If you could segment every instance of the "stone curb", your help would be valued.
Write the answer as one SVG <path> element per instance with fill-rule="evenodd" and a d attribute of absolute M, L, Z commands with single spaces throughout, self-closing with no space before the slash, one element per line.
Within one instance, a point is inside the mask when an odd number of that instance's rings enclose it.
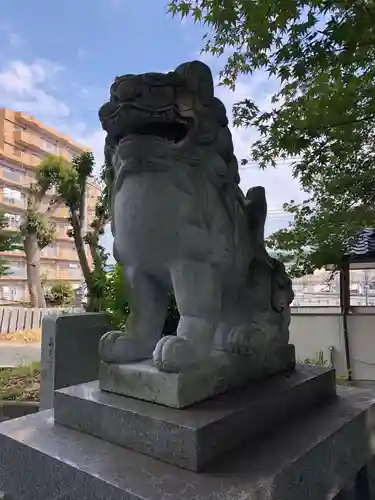
<path fill-rule="evenodd" d="M 17 418 L 34 413 L 39 412 L 39 401 L 18 401 L 0 400 L 0 421 L 10 419 Z"/>

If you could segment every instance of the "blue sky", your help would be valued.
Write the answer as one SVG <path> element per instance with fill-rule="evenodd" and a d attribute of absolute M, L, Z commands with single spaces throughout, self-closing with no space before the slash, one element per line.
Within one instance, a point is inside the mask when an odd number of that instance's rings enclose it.
<path fill-rule="evenodd" d="M 201 58 L 211 66 L 216 75 L 223 61 L 200 55 L 204 30 L 190 21 L 181 22 L 167 13 L 166 0 L 2 0 L 0 27 L 0 105 L 23 111 L 33 115 L 91 147 L 100 166 L 103 156 L 102 152 L 104 136 L 97 117 L 98 108 L 107 98 L 109 87 L 114 77 L 126 73 L 153 71 L 168 71 L 184 61 Z M 242 186 L 245 190 L 252 185 L 265 185 L 271 211 L 268 224 L 271 231 L 287 223 L 279 211 L 283 202 L 302 197 L 297 182 L 292 180 L 290 170 L 286 164 L 278 168 L 261 172 L 254 166 L 241 172 Z M 246 97 L 253 98 L 263 109 L 270 105 L 270 98 L 278 84 L 260 72 L 250 78 L 244 78 L 238 84 L 234 93 L 223 87 L 217 88 L 217 96 L 223 100 L 229 112 L 235 102 Z M 246 156 L 252 143 L 257 137 L 255 130 L 232 130 L 236 153 L 239 158 Z"/>

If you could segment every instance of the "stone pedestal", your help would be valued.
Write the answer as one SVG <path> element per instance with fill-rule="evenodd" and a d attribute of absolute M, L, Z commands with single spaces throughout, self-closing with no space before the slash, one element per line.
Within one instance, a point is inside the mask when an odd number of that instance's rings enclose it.
<path fill-rule="evenodd" d="M 259 381 L 276 374 L 291 371 L 295 365 L 295 352 L 294 345 L 287 345 L 272 352 L 264 359 L 254 356 L 237 356 L 221 350 L 214 350 L 205 364 L 180 373 L 168 373 L 160 371 L 154 366 L 152 360 L 147 360 L 137 363 L 131 363 L 120 365 L 101 362 L 99 370 L 99 389 L 175 408 L 184 408 L 201 401 L 253 381 Z"/>
<path fill-rule="evenodd" d="M 345 487 L 352 485 L 358 473 L 372 456 L 369 440 L 373 403 L 368 392 L 344 387 L 338 389 L 338 396 L 319 406 L 315 402 L 310 411 L 270 431 L 258 441 L 246 442 L 226 454 L 199 473 L 170 464 L 62 425 L 54 423 L 52 409 L 0 424 L 0 488 L 14 500 L 138 500 L 194 499 L 215 500 L 223 499 L 238 500 L 332 500 L 339 494 L 345 493 Z M 303 394 L 297 392 L 293 405 L 298 408 Z M 149 439 L 139 428 L 137 436 L 139 440 Z M 349 500 L 370 500 L 357 495 Z M 105 425 L 110 427 L 113 423 L 109 418 Z"/>
<path fill-rule="evenodd" d="M 159 459 L 191 470 L 200 471 L 217 458 L 230 452 L 240 443 L 246 440 L 250 446 L 263 435 L 271 430 L 334 397 L 336 393 L 334 370 L 330 369 L 305 366 L 288 373 L 276 376 L 262 382 L 249 384 L 245 387 L 222 395 L 181 410 L 165 407 L 160 405 L 112 394 L 99 390 L 97 382 L 83 384 L 57 391 L 55 395 L 55 421 L 66 426 Z"/>

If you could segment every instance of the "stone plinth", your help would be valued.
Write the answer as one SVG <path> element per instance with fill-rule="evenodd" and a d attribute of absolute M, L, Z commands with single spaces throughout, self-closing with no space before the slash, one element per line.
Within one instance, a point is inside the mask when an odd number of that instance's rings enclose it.
<path fill-rule="evenodd" d="M 171 465 L 144 455 L 54 423 L 52 409 L 47 411 L 0 424 L 0 489 L 16 500 L 105 500 L 160 500 L 174 498 L 181 500 L 201 499 L 208 500 L 230 499 L 253 500 L 313 500 L 332 499 L 346 486 L 353 482 L 357 473 L 367 462 L 372 454 L 369 444 L 369 426 L 373 405 L 371 392 L 344 387 L 338 389 L 338 398 L 271 433 L 258 443 L 246 444 L 212 464 L 205 472 L 197 473 Z"/>
<path fill-rule="evenodd" d="M 266 432 L 335 396 L 336 391 L 334 370 L 318 367 L 304 366 L 298 368 L 288 375 L 279 375 L 236 391 L 224 394 L 182 410 L 173 409 L 154 404 L 100 391 L 97 382 L 83 384 L 57 391 L 55 395 L 55 421 L 72 428 L 173 464 L 192 470 L 201 470 L 216 458 L 229 452 L 245 439 L 250 445 Z"/>
<path fill-rule="evenodd" d="M 180 373 L 168 373 L 160 371 L 154 367 L 152 360 L 146 360 L 141 362 L 118 365 L 101 362 L 99 372 L 99 385 L 102 390 L 175 408 L 183 408 L 249 382 L 259 380 L 275 374 L 292 370 L 295 365 L 295 353 L 293 345 L 287 345 L 271 354 L 268 359 L 262 360 L 249 356 L 235 356 L 224 351 L 214 350 L 209 360 L 202 366 Z"/>
<path fill-rule="evenodd" d="M 107 316 L 103 313 L 73 313 L 75 314 L 48 315 L 43 318 L 42 331 L 41 366 L 40 399 L 40 406 L 43 410 L 53 408 L 54 394 L 55 390 L 96 379 L 99 367 L 99 361 L 98 346 L 101 336 L 110 329 Z"/>

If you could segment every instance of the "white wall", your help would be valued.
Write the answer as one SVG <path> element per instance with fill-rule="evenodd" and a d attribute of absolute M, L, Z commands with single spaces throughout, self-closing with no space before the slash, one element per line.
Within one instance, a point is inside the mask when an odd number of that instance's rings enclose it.
<path fill-rule="evenodd" d="M 296 346 L 296 355 L 298 360 L 316 358 L 316 353 L 322 349 L 326 360 L 330 360 L 330 347 L 334 347 L 334 364 L 338 375 L 347 375 L 346 365 L 343 329 L 343 316 L 334 308 L 305 307 L 298 309 L 302 312 L 292 311 L 292 317 L 290 329 L 290 342 Z M 352 373 L 354 380 L 375 380 L 375 307 L 361 307 L 348 316 L 348 331 Z"/>

